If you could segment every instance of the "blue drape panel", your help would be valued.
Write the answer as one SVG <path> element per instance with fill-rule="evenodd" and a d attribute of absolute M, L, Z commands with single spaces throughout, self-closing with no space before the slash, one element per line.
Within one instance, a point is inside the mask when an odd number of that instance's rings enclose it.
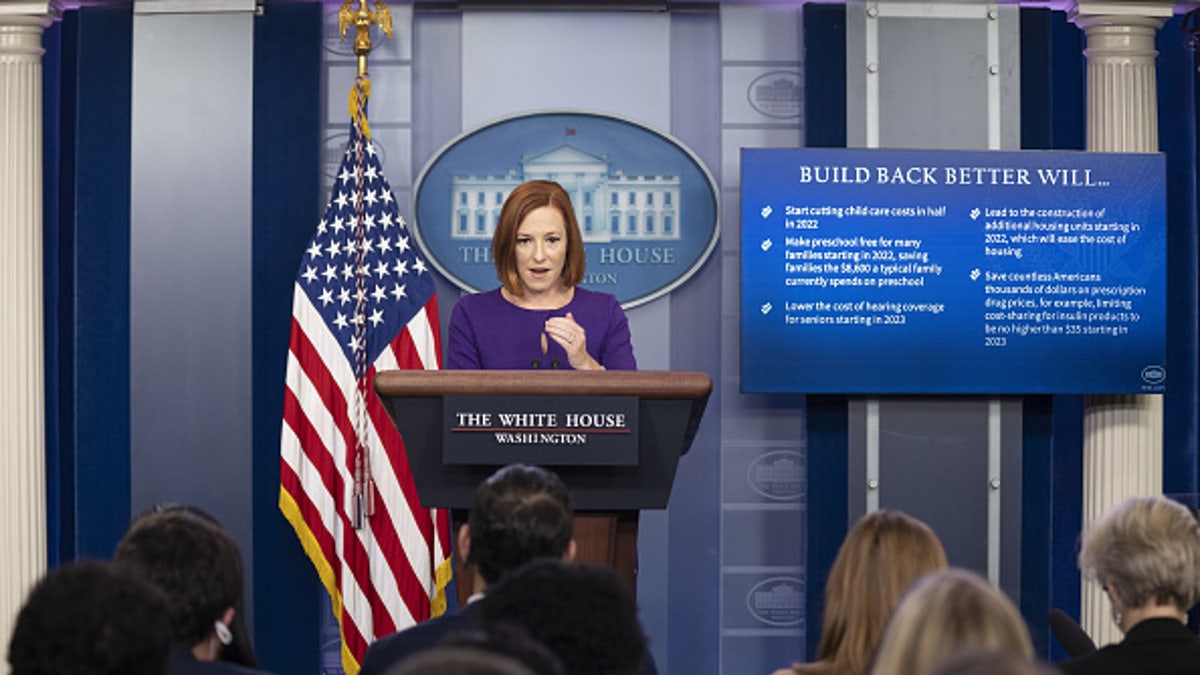
<path fill-rule="evenodd" d="M 263 666 L 276 673 L 319 673 L 320 584 L 293 531 L 279 511 L 279 454 L 285 371 L 291 318 L 292 287 L 303 252 L 320 216 L 320 170 L 322 6 L 318 4 L 269 4 L 255 22 L 254 48 L 253 287 L 253 470 L 255 643 Z"/>

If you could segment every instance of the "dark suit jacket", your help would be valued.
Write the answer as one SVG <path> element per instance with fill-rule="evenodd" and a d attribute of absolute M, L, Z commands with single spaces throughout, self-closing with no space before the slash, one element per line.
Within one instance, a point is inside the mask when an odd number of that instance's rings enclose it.
<path fill-rule="evenodd" d="M 444 615 L 426 621 L 376 641 L 369 646 L 362 664 L 360 675 L 380 675 L 393 665 L 407 657 L 436 646 L 444 637 L 474 628 L 477 622 L 479 601 L 468 604 L 457 613 Z"/>
<path fill-rule="evenodd" d="M 172 645 L 167 672 L 167 675 L 251 675 L 255 674 L 270 675 L 267 671 L 258 670 L 223 661 L 199 661 L 181 647 Z"/>
<path fill-rule="evenodd" d="M 1057 667 L 1069 675 L 1194 675 L 1200 672 L 1200 640 L 1187 626 L 1176 620 L 1165 618 L 1144 620 L 1133 627 L 1122 642 L 1104 647 L 1096 652 L 1057 663 Z"/>

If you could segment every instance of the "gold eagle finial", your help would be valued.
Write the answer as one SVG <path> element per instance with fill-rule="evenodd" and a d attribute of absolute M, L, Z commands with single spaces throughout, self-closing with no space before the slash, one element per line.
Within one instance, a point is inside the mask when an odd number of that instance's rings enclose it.
<path fill-rule="evenodd" d="M 351 25 L 355 26 L 354 52 L 358 58 L 358 74 L 362 77 L 366 72 L 366 59 L 372 48 L 369 29 L 372 24 L 378 24 L 388 38 L 392 38 L 392 21 L 390 11 L 386 5 L 380 0 L 374 0 L 374 12 L 367 7 L 367 0 L 359 0 L 360 4 L 357 10 L 352 8 L 353 0 L 344 0 L 338 12 L 339 35 L 344 39 L 346 32 Z"/>

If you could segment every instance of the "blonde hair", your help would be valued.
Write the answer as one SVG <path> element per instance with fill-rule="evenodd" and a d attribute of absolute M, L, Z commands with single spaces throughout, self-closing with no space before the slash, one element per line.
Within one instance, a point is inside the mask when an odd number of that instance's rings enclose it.
<path fill-rule="evenodd" d="M 913 582 L 928 572 L 946 567 L 947 561 L 941 541 L 925 523 L 900 511 L 883 509 L 868 514 L 859 519 L 848 534 L 837 554 L 826 583 L 822 630 L 817 657 L 829 666 L 820 670 L 836 675 L 857 675 L 864 672 L 882 634 L 888 617 L 904 592 Z M 806 667 L 797 665 L 794 669 L 803 673 Z"/>
<path fill-rule="evenodd" d="M 1012 602 L 980 575 L 963 569 L 949 568 L 931 573 L 919 580 L 903 598 L 891 617 L 876 654 L 870 675 L 926 675 L 933 672 L 950 656 L 969 649 L 984 649 L 1016 653 L 1032 659 L 1033 652 L 1027 626 Z"/>
<path fill-rule="evenodd" d="M 1186 507 L 1163 496 L 1139 496 L 1129 498 L 1111 508 L 1085 532 L 1078 560 L 1080 569 L 1103 585 L 1125 605 L 1133 608 L 1144 607 L 1153 600 L 1159 604 L 1171 603 L 1183 611 L 1190 609 L 1200 598 L 1200 524 Z"/>

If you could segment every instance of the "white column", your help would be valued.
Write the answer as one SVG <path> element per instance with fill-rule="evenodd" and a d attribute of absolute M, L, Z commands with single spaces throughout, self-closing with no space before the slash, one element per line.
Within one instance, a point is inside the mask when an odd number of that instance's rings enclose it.
<path fill-rule="evenodd" d="M 0 4 L 0 243 L 0 362 L 0 543 L 0 649 L 6 661 L 8 642 L 16 615 L 29 588 L 46 570 L 44 358 L 42 265 L 42 33 L 50 18 L 49 2 L 20 2 Z"/>
<path fill-rule="evenodd" d="M 1087 41 L 1087 149 L 1091 151 L 1130 152 L 1158 152 L 1155 34 L 1172 12 L 1171 2 L 1097 2 L 1079 1 L 1071 11 L 1073 23 L 1085 30 Z M 1083 461 L 1083 510 L 1084 526 L 1092 522 L 1111 506 L 1131 495 L 1162 493 L 1162 436 L 1163 404 L 1161 395 L 1115 396 L 1088 396 L 1085 411 Z M 1086 579 L 1082 581 L 1081 623 L 1099 646 L 1123 639 L 1111 617 L 1109 604 L 1098 585 Z"/>

